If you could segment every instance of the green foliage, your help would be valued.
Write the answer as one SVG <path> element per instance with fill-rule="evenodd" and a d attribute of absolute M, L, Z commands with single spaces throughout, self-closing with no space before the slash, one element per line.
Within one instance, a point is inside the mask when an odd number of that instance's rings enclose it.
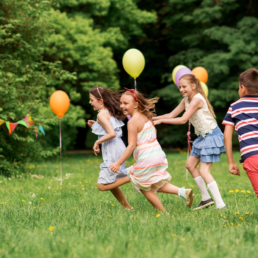
<path fill-rule="evenodd" d="M 1 257 L 11 258 L 16 257 L 22 258 L 33 257 L 41 258 L 74 257 L 140 258 L 145 257 L 187 257 L 191 258 L 256 257 L 257 253 L 257 200 L 251 184 L 245 172 L 241 169 L 241 177 L 234 176 L 227 172 L 228 165 L 226 161 L 226 155 L 222 154 L 222 162 L 212 164 L 212 170 L 219 185 L 223 199 L 228 207 L 228 210 L 216 210 L 215 206 L 198 211 L 194 211 L 185 206 L 184 200 L 176 195 L 162 194 L 157 194 L 170 215 L 162 214 L 154 209 L 144 196 L 135 192 L 130 183 L 121 187 L 129 203 L 134 207 L 135 211 L 124 210 L 111 193 L 98 191 L 96 184 L 99 170 L 99 165 L 102 161 L 101 155 L 97 157 L 93 155 L 67 156 L 63 161 L 63 175 L 67 174 L 64 178 L 62 188 L 59 184 L 59 171 L 58 166 L 59 160 L 49 162 L 29 164 L 27 169 L 29 173 L 16 177 L 7 178 L 0 176 L 0 218 L 1 222 L 0 247 Z M 185 153 L 166 153 L 169 165 L 168 172 L 173 176 L 172 183 L 180 187 L 192 188 L 194 192 L 193 208 L 201 199 L 201 195 L 192 177 L 185 179 Z M 238 152 L 234 154 L 236 161 L 241 154 Z M 126 166 L 132 163 L 131 157 Z"/>
<path fill-rule="evenodd" d="M 206 68 L 209 75 L 209 79 L 207 83 L 209 90 L 209 99 L 215 110 L 217 117 L 218 124 L 220 125 L 230 104 L 238 99 L 238 77 L 240 73 L 249 68 L 254 67 L 258 68 L 258 60 L 257 56 L 258 52 L 257 46 L 258 34 L 257 3 L 253 1 L 221 0 L 216 1 L 212 0 L 188 0 L 184 1 L 172 0 L 168 0 L 157 3 L 154 1 L 149 1 L 149 8 L 155 8 L 158 15 L 158 21 L 155 26 L 156 28 L 153 32 L 147 28 L 147 35 L 153 40 L 157 40 L 157 44 L 164 50 L 154 58 L 158 60 L 162 58 L 161 55 L 166 55 L 168 58 L 169 67 L 166 67 L 167 63 L 163 64 L 163 71 L 167 71 L 167 73 L 163 73 L 161 86 L 166 88 L 160 90 L 158 89 L 152 93 L 162 97 L 161 102 L 158 106 L 159 115 L 174 109 L 181 98 L 176 86 L 172 81 L 171 76 L 171 72 L 174 67 L 179 64 L 183 64 L 192 69 L 198 66 L 202 66 Z M 162 143 L 177 145 L 180 142 L 185 145 L 185 134 L 188 129 L 181 130 L 176 127 L 170 127 L 174 134 L 178 135 L 178 138 L 171 134 L 167 134 L 167 126 L 159 126 L 158 131 Z M 160 69 L 160 63 L 152 63 L 154 69 Z M 140 6 L 147 5 L 147 1 L 142 1 Z M 157 77 L 151 82 L 157 81 Z M 184 138 L 184 143 L 180 141 Z"/>
<path fill-rule="evenodd" d="M 120 51 L 117 59 L 121 62 L 123 53 L 128 46 L 128 42 L 133 35 L 143 35 L 142 24 L 150 23 L 155 21 L 156 17 L 154 13 L 145 11 L 139 9 L 133 0 L 118 1 L 114 0 L 75 0 L 71 1 L 65 0 L 53 1 L 53 9 L 50 14 L 49 18 L 53 25 L 54 33 L 47 40 L 47 45 L 45 48 L 45 60 L 52 61 L 61 61 L 63 69 L 77 74 L 77 80 L 73 81 L 69 80 L 59 81 L 59 85 L 55 88 L 62 88 L 69 93 L 73 104 L 82 107 L 85 113 L 82 118 L 91 118 L 95 119 L 96 114 L 93 113 L 92 107 L 88 104 L 89 100 L 88 96 L 90 88 L 96 85 L 100 85 L 108 88 L 119 89 L 120 85 L 119 81 L 117 63 L 115 59 L 117 54 L 116 50 Z M 78 128 L 79 134 L 77 140 L 77 148 L 85 148 L 85 143 L 89 128 Z M 76 130 L 76 127 L 72 128 L 70 127 L 68 132 Z M 77 123 L 73 125 L 79 127 Z"/>
<path fill-rule="evenodd" d="M 47 133 L 50 125 L 57 125 L 57 119 L 50 109 L 48 101 L 49 96 L 54 90 L 53 86 L 59 80 L 71 80 L 76 78 L 73 75 L 61 69 L 58 63 L 47 62 L 43 60 L 44 48 L 44 41 L 49 37 L 52 32 L 49 18 L 50 2 L 38 0 L 37 1 L 23 0 L 19 1 L 11 0 L 0 2 L 0 91 L 1 97 L 0 104 L 0 119 L 15 122 L 24 118 L 29 113 L 36 125 L 42 124 Z M 52 156 L 58 152 L 58 148 L 49 148 L 44 141 L 44 137 L 40 134 L 38 139 L 35 138 L 35 133 L 33 129 L 25 130 L 25 127 L 18 125 L 13 133 L 10 137 L 4 124 L 0 129 L 0 172 L 8 175 L 24 170 L 24 164 L 29 161 L 36 160 Z M 74 117 L 71 112 L 70 118 Z"/>

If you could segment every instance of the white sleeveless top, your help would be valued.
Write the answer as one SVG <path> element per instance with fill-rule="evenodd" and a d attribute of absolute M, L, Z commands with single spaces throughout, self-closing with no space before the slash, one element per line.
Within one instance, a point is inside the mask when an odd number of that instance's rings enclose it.
<path fill-rule="evenodd" d="M 189 120 L 194 127 L 195 129 L 195 134 L 198 136 L 206 137 L 204 136 L 208 133 L 212 133 L 213 130 L 217 127 L 217 123 L 215 119 L 210 112 L 206 101 L 204 97 L 199 93 L 195 95 L 193 99 L 196 98 L 200 98 L 203 102 L 204 104 L 202 108 L 197 110 L 191 117 Z M 185 110 L 187 110 L 190 104 L 188 100 L 188 97 L 186 97 L 185 100 Z"/>

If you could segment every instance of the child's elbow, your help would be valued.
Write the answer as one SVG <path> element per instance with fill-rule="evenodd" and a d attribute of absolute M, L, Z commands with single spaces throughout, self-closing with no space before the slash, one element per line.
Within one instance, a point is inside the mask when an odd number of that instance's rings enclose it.
<path fill-rule="evenodd" d="M 189 119 L 182 118 L 181 123 L 182 124 L 186 124 L 188 120 Z"/>
<path fill-rule="evenodd" d="M 110 134 L 111 139 L 112 139 L 116 137 L 116 133 L 115 132 Z"/>

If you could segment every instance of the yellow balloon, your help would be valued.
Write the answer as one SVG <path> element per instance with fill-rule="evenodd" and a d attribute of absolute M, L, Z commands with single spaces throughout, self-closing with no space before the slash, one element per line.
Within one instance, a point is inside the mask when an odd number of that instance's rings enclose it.
<path fill-rule="evenodd" d="M 183 65 L 179 65 L 177 66 L 173 69 L 172 76 L 172 78 L 174 82 L 175 84 L 176 82 L 175 81 L 175 77 L 177 72 L 180 68 L 187 67 Z"/>
<path fill-rule="evenodd" d="M 128 74 L 134 78 L 136 78 L 140 75 L 144 68 L 145 64 L 145 60 L 143 55 L 139 50 L 135 49 L 129 49 L 124 55 L 122 61 L 123 66 L 125 70 Z"/>
<path fill-rule="evenodd" d="M 202 88 L 206 96 L 207 98 L 208 96 L 208 88 L 206 84 L 202 82 L 200 82 Z"/>

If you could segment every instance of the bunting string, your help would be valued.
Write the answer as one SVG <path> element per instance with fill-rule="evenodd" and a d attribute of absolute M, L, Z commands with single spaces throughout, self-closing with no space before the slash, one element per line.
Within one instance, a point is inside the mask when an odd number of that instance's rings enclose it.
<path fill-rule="evenodd" d="M 7 120 L 0 119 L 0 126 L 4 124 L 5 124 L 8 130 L 10 136 L 12 134 L 17 126 L 17 125 L 21 125 L 25 127 L 26 129 L 26 130 L 32 127 L 34 127 L 34 129 L 36 137 L 37 139 L 38 134 L 38 130 L 42 132 L 43 135 L 45 135 L 45 132 L 42 125 L 35 125 L 33 120 L 32 120 L 30 115 L 27 115 L 26 117 L 21 120 L 18 121 L 13 123 L 14 122 L 5 121 Z"/>

